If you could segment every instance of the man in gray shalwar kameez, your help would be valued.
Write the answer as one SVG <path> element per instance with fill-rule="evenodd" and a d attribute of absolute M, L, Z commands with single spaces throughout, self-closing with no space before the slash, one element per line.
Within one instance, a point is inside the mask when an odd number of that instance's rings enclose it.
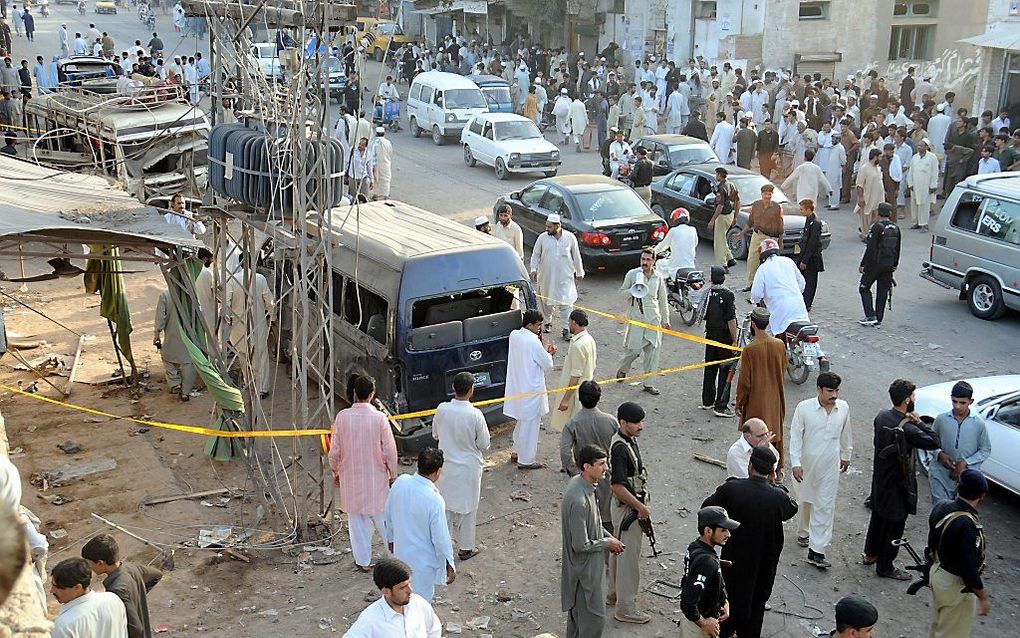
<path fill-rule="evenodd" d="M 628 272 L 620 289 L 630 304 L 628 319 L 653 326 L 670 329 L 669 312 L 665 282 L 655 269 L 655 252 L 647 248 L 641 255 L 641 266 Z M 647 375 L 658 370 L 659 351 L 662 340 L 662 333 L 654 328 L 647 328 L 629 323 L 625 329 L 624 344 L 625 352 L 616 372 L 617 379 L 626 376 L 631 366 L 638 357 L 643 355 L 644 371 Z M 644 391 L 655 396 L 661 393 L 654 387 L 651 376 L 647 376 L 643 379 Z M 643 282 L 643 287 L 634 285 Z"/>
<path fill-rule="evenodd" d="M 179 395 L 183 401 L 188 401 L 195 382 L 195 368 L 184 344 L 180 325 L 168 291 L 163 291 L 158 300 L 155 316 L 155 331 L 153 342 L 159 350 L 164 363 L 166 380 L 171 392 Z"/>
<path fill-rule="evenodd" d="M 561 504 L 562 559 L 561 564 L 561 608 L 568 614 L 566 638 L 601 638 L 604 627 L 606 610 L 605 575 L 606 551 L 617 554 L 623 551 L 623 544 L 607 532 L 601 525 L 595 490 L 596 483 L 604 478 L 608 468 L 606 450 L 590 444 L 581 449 L 579 455 L 579 475 L 571 478 L 565 490 Z"/>
<path fill-rule="evenodd" d="M 567 422 L 561 435 L 560 448 L 560 455 L 563 472 L 575 477 L 580 471 L 580 452 L 586 445 L 596 445 L 605 450 L 609 449 L 613 435 L 616 433 L 618 425 L 615 418 L 597 408 L 602 392 L 597 382 L 588 380 L 581 383 L 577 392 L 581 407 L 577 414 Z M 609 533 L 613 533 L 610 503 L 612 495 L 609 478 L 607 475 L 596 484 L 596 493 L 602 524 Z"/>

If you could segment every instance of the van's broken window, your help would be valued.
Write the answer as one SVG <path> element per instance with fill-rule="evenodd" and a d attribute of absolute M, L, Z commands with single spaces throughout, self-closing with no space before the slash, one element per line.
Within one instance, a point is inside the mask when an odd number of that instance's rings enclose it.
<path fill-rule="evenodd" d="M 411 337 L 408 347 L 413 350 L 423 350 L 460 343 L 505 336 L 520 326 L 520 309 L 524 307 L 524 282 L 520 283 L 479 289 L 418 300 L 412 306 Z M 430 334 L 430 327 L 435 327 L 443 332 L 441 340 Z"/>

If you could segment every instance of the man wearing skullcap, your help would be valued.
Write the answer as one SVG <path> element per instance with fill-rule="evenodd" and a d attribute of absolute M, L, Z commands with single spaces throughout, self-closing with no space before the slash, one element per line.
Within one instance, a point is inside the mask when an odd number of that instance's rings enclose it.
<path fill-rule="evenodd" d="M 873 629 L 878 619 L 877 609 L 868 601 L 858 596 L 850 595 L 842 598 L 836 605 L 835 610 L 836 628 L 834 634 L 835 638 L 871 638 L 873 634 Z"/>
<path fill-rule="evenodd" d="M 767 309 L 756 307 L 752 312 L 751 319 L 753 338 L 741 353 L 736 394 L 736 411 L 739 416 L 738 429 L 751 417 L 761 418 L 775 434 L 774 444 L 779 453 L 781 471 L 783 454 L 783 428 L 785 421 L 785 410 L 784 375 L 787 363 L 785 346 L 781 340 L 769 334 L 767 329 L 772 316 Z"/>
<path fill-rule="evenodd" d="M 932 561 L 929 580 L 932 591 L 934 616 L 930 634 L 931 638 L 969 638 L 978 604 L 980 615 L 986 616 L 990 609 L 990 600 L 981 578 L 986 550 L 984 533 L 977 517 L 977 507 L 988 491 L 988 482 L 979 470 L 967 469 L 960 474 L 956 499 L 942 501 L 933 507 L 929 519 L 929 533 L 926 553 Z"/>
<path fill-rule="evenodd" d="M 475 218 L 474 223 L 476 230 L 485 234 L 492 234 L 491 225 L 490 220 L 485 216 L 480 216 Z"/>
<path fill-rule="evenodd" d="M 777 460 L 776 455 L 766 447 L 755 447 L 751 453 L 747 479 L 729 479 L 704 501 L 701 507 L 718 506 L 725 508 L 731 518 L 740 523 L 722 550 L 721 558 L 731 564 L 722 570 L 730 606 L 730 616 L 721 623 L 720 637 L 725 638 L 735 635 L 742 638 L 760 636 L 764 618 L 765 606 L 771 594 L 784 541 L 783 523 L 797 515 L 798 507 L 785 488 L 771 481 L 772 469 Z"/>

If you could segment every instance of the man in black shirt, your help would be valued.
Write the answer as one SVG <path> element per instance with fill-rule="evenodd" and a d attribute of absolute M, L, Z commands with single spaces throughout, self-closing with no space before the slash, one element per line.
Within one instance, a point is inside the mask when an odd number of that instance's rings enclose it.
<path fill-rule="evenodd" d="M 611 508 L 613 527 L 618 532 L 616 536 L 625 546 L 624 552 L 610 557 L 608 602 L 617 606 L 614 616 L 617 621 L 638 624 L 648 623 L 651 617 L 635 607 L 640 581 L 639 569 L 642 540 L 642 534 L 639 524 L 635 521 L 625 530 L 621 529 L 622 522 L 632 511 L 636 511 L 638 519 L 649 519 L 650 511 L 647 506 L 646 473 L 636 439 L 643 431 L 644 409 L 636 403 L 624 402 L 617 410 L 619 429 L 611 440 L 610 454 L 612 502 Z"/>
<path fill-rule="evenodd" d="M 898 266 L 901 244 L 901 233 L 899 227 L 891 220 L 892 208 L 888 203 L 882 202 L 878 207 L 879 221 L 872 225 L 866 239 L 867 247 L 858 269 L 862 275 L 859 287 L 865 317 L 857 322 L 864 326 L 880 327 L 884 317 L 885 306 L 893 285 L 893 274 Z M 873 304 L 871 288 L 877 281 L 877 307 Z"/>
<path fill-rule="evenodd" d="M 957 499 L 941 501 L 934 506 L 929 517 L 929 529 L 927 555 L 933 562 L 929 578 L 933 596 L 934 619 L 931 632 L 933 636 L 969 636 L 976 612 L 976 604 L 980 602 L 980 615 L 986 616 L 990 609 L 990 600 L 981 578 L 985 554 L 985 542 L 983 530 L 977 519 L 977 506 L 988 492 L 988 482 L 979 470 L 968 469 L 960 474 Z"/>
<path fill-rule="evenodd" d="M 698 513 L 699 538 L 689 545 L 683 559 L 683 571 L 681 581 L 680 609 L 684 616 L 679 622 L 682 638 L 702 638 L 706 635 L 718 637 L 720 629 L 719 623 L 728 616 L 729 606 L 719 560 L 714 547 L 725 545 L 731 534 L 741 524 L 729 518 L 725 508 L 713 506 L 700 509 Z"/>
<path fill-rule="evenodd" d="M 805 199 L 800 202 L 800 212 L 805 218 L 804 230 L 799 245 L 799 252 L 796 257 L 799 269 L 805 280 L 803 294 L 806 310 L 811 310 L 817 287 L 818 273 L 824 271 L 824 264 L 822 256 L 822 224 L 815 213 L 815 203 L 809 199 Z"/>
<path fill-rule="evenodd" d="M 356 72 L 349 75 L 347 84 L 344 91 L 344 99 L 349 113 L 353 114 L 356 118 L 360 116 L 361 106 L 361 84 L 359 75 Z"/>
<path fill-rule="evenodd" d="M 681 132 L 684 135 L 697 138 L 707 142 L 710 140 L 705 125 L 701 120 L 700 112 L 695 110 L 690 115 L 686 124 Z"/>
<path fill-rule="evenodd" d="M 646 202 L 650 207 L 651 203 L 651 192 L 650 185 L 652 181 L 654 169 L 652 162 L 647 159 L 647 149 L 640 146 L 635 149 L 637 159 L 630 175 L 632 187 Z"/>
<path fill-rule="evenodd" d="M 865 565 L 875 565 L 878 576 L 900 580 L 910 580 L 912 576 L 892 564 L 899 550 L 892 542 L 902 537 L 907 517 L 916 513 L 917 489 L 915 462 L 917 449 L 934 450 L 940 447 L 939 436 L 914 413 L 915 383 L 898 378 L 889 386 L 889 395 L 893 407 L 878 414 L 874 420 L 874 455 L 871 494 L 871 515 L 862 560 Z"/>
<path fill-rule="evenodd" d="M 699 311 L 704 313 L 706 338 L 710 340 L 731 345 L 736 342 L 735 295 L 725 285 L 725 268 L 714 264 L 711 269 L 711 285 L 703 298 Z M 726 380 L 735 362 L 723 365 L 712 365 L 704 368 L 701 409 L 714 411 L 719 416 L 733 417 L 733 413 L 728 408 L 730 396 L 730 383 Z M 718 361 L 730 358 L 736 355 L 735 351 L 706 343 L 705 362 Z"/>

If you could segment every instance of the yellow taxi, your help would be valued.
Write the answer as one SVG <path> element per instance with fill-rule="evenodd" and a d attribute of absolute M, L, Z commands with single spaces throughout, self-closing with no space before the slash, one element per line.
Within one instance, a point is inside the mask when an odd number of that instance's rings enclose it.
<path fill-rule="evenodd" d="M 112 0 L 99 0 L 95 2 L 94 11 L 97 14 L 117 14 L 117 8 L 116 3 Z"/>
<path fill-rule="evenodd" d="M 414 38 L 404 34 L 400 26 L 392 20 L 383 20 L 365 17 L 359 17 L 356 21 L 356 42 L 361 43 L 365 48 L 366 55 L 372 55 L 378 61 L 382 61 L 387 48 L 394 51 L 403 44 L 413 42 Z"/>

